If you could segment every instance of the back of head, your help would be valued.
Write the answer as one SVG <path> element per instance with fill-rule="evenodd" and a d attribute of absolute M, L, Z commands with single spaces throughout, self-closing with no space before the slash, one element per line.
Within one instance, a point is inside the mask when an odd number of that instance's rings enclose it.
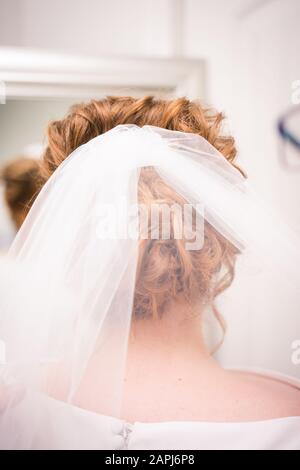
<path fill-rule="evenodd" d="M 234 140 L 231 136 L 222 135 L 223 114 L 184 98 L 171 100 L 155 99 L 152 95 L 139 99 L 128 97 L 108 97 L 102 100 L 90 102 L 73 106 L 68 114 L 64 119 L 50 123 L 47 130 L 48 140 L 48 146 L 44 154 L 43 165 L 43 176 L 44 182 L 72 151 L 95 137 L 108 131 L 118 125 L 127 124 L 134 124 L 138 126 L 151 125 L 166 129 L 197 134 L 205 138 L 233 165 L 237 153 Z"/>
<path fill-rule="evenodd" d="M 1 179 L 3 180 L 5 189 L 5 199 L 7 204 L 13 221 L 17 229 L 19 229 L 36 197 L 40 185 L 39 180 L 39 172 L 40 170 L 38 161 L 35 159 L 27 157 L 19 157 L 8 163 L 1 169 Z"/>
<path fill-rule="evenodd" d="M 60 164 L 79 146 L 121 124 L 150 125 L 162 128 L 200 135 L 213 145 L 235 167 L 236 148 L 232 137 L 222 135 L 223 115 L 184 98 L 170 100 L 156 99 L 150 96 L 140 99 L 129 97 L 108 97 L 101 100 L 73 106 L 67 116 L 62 120 L 51 122 L 48 127 L 48 146 L 44 152 L 41 170 L 43 184 L 47 180 Z M 186 251 L 185 240 L 179 240 L 172 237 L 168 240 L 141 240 L 137 270 L 134 304 L 134 317 L 161 316 L 170 302 L 183 299 L 193 306 L 199 303 L 213 303 L 214 298 L 232 282 L 234 271 L 234 262 L 237 250 L 207 223 L 205 223 L 205 235 L 203 249 L 196 251 Z M 167 205 L 184 204 L 185 200 L 163 181 L 152 166 L 141 170 L 139 182 L 139 201 L 149 207 L 151 203 L 162 202 Z M 105 154 L 98 157 L 105 158 Z"/>

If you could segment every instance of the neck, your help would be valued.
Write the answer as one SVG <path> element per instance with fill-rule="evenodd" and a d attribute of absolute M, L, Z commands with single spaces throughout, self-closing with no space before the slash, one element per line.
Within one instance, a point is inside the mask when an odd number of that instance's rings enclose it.
<path fill-rule="evenodd" d="M 141 319 L 132 321 L 130 334 L 122 406 L 122 416 L 130 422 L 141 421 L 159 421 L 182 420 L 193 415 L 201 396 L 211 393 L 211 387 L 216 388 L 222 369 L 213 358 L 205 344 L 201 324 L 202 314 L 201 309 L 190 310 L 187 305 L 176 303 L 163 313 L 161 319 Z"/>
<path fill-rule="evenodd" d="M 212 357 L 204 341 L 201 323 L 201 309 L 198 314 L 185 304 L 178 303 L 170 306 L 164 313 L 161 318 L 153 319 L 142 319 L 134 320 L 132 324 L 129 341 L 128 358 L 128 372 L 134 374 L 140 369 L 157 372 L 160 370 L 169 376 L 173 374 L 186 375 L 192 373 L 195 367 L 202 368 L 216 366 L 217 364 Z"/>

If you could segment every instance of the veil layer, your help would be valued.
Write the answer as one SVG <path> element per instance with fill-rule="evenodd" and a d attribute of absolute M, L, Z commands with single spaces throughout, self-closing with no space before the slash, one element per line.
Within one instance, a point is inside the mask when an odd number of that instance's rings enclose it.
<path fill-rule="evenodd" d="M 150 126 L 121 125 L 97 137 L 75 150 L 53 174 L 41 191 L 11 248 L 9 257 L 20 265 L 21 274 L 17 282 L 7 283 L 1 303 L 0 335 L 6 350 L 6 360 L 1 369 L 1 379 L 37 393 L 45 393 L 75 405 L 112 416 L 120 416 L 126 355 L 132 314 L 139 243 L 138 181 L 141 167 L 153 166 L 162 178 L 201 213 L 201 217 L 235 247 L 240 253 L 236 269 L 236 278 L 231 288 L 217 300 L 229 326 L 224 343 L 217 354 L 224 366 L 255 367 L 280 371 L 300 378 L 300 367 L 293 358 L 296 341 L 300 339 L 300 244 L 298 236 L 293 233 L 253 190 L 245 178 L 206 140 L 198 135 L 166 130 Z M 10 400 L 1 412 L 0 431 L 4 432 L 15 400 Z M 95 371 L 87 388 L 84 378 L 89 370 Z"/>

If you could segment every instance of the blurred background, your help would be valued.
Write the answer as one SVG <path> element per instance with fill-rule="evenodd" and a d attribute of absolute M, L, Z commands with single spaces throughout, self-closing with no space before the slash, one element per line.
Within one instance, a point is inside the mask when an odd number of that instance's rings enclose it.
<path fill-rule="evenodd" d="M 295 229 L 300 232 L 300 151 L 297 145 L 300 140 L 300 34 L 299 30 L 300 0 L 39 0 L 0 0 L 0 163 L 2 167 L 17 158 L 38 159 L 45 142 L 44 130 L 49 120 L 62 117 L 73 103 L 110 94 L 142 95 L 149 93 L 166 96 L 186 96 L 199 99 L 225 113 L 228 118 L 228 131 L 235 136 L 239 152 L 239 163 L 245 170 L 252 182 L 281 213 L 282 217 Z M 299 312 L 296 312 L 290 323 L 281 325 L 287 348 L 284 359 L 274 351 L 274 360 L 283 372 L 295 374 L 295 367 L 289 359 L 291 342 L 299 328 Z M 12 218 L 4 201 L 0 206 L 0 249 L 5 250 L 9 245 L 18 227 L 18 220 Z M 239 344 L 234 330 L 223 348 L 222 356 L 230 362 L 231 352 Z M 258 326 L 241 316 L 241 321 L 253 332 Z M 24 174 L 13 169 L 11 179 L 22 179 Z M 265 318 L 263 327 L 268 328 L 271 318 L 272 311 Z M 259 357 L 261 344 L 251 357 Z M 31 171 L 29 162 L 24 171 L 26 175 Z"/>

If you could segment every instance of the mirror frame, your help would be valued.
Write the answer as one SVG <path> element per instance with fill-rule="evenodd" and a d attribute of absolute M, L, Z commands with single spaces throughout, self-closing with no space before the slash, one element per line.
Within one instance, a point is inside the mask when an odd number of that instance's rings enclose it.
<path fill-rule="evenodd" d="M 191 59 L 102 57 L 98 58 L 84 57 L 47 52 L 22 48 L 0 47 L 0 76 L 2 103 L 6 99 L 61 98 L 74 97 L 98 98 L 108 94 L 143 96 L 149 94 L 175 96 L 186 96 L 191 99 L 204 98 L 205 94 L 205 61 Z"/>

